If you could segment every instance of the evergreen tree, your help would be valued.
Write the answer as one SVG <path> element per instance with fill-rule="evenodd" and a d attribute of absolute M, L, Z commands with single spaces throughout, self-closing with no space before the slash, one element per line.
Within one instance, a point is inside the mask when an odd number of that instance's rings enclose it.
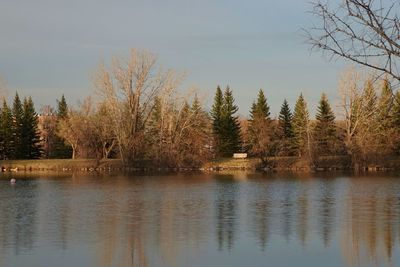
<path fill-rule="evenodd" d="M 281 108 L 278 119 L 278 130 L 279 154 L 285 156 L 287 156 L 292 155 L 293 149 L 293 127 L 292 122 L 293 116 L 290 109 L 289 105 L 286 99 L 284 99 L 284 101 L 281 107 Z"/>
<path fill-rule="evenodd" d="M 241 148 L 241 141 L 240 124 L 237 116 L 235 115 L 238 111 L 238 107 L 234 103 L 234 98 L 232 92 L 228 85 L 224 92 L 222 109 L 221 116 L 222 121 L 221 122 L 220 137 L 219 151 L 225 156 L 232 156 L 233 153 L 238 152 Z"/>
<path fill-rule="evenodd" d="M 307 105 L 304 99 L 302 94 L 300 94 L 295 106 L 293 118 L 293 132 L 294 136 L 293 141 L 293 147 L 299 157 L 304 156 L 306 151 L 310 152 L 308 148 L 309 148 L 309 114 L 307 109 Z"/>
<path fill-rule="evenodd" d="M 393 109 L 394 100 L 392 92 L 389 81 L 385 79 L 382 86 L 381 91 L 380 97 L 379 97 L 377 105 L 377 115 L 376 113 L 377 122 L 381 131 L 386 131 L 390 129 L 391 126 L 392 128 L 394 118 L 393 113 L 394 107 Z"/>
<path fill-rule="evenodd" d="M 61 98 L 58 102 L 57 100 L 58 104 L 57 114 L 58 118 L 63 119 L 67 117 L 68 115 L 68 106 L 66 102 L 65 96 L 63 94 Z"/>
<path fill-rule="evenodd" d="M 282 138 L 289 139 L 293 137 L 292 117 L 292 114 L 288 103 L 286 99 L 284 99 L 284 101 L 281 107 L 278 120 L 279 120 L 279 125 L 280 131 L 282 135 Z"/>
<path fill-rule="evenodd" d="M 210 113 L 212 120 L 212 127 L 214 138 L 214 145 L 216 154 L 220 154 L 220 145 L 222 137 L 222 109 L 224 100 L 223 98 L 223 94 L 221 89 L 218 85 L 215 93 L 214 102 Z"/>
<path fill-rule="evenodd" d="M 13 155 L 10 155 L 10 158 L 15 159 L 19 159 L 24 158 L 24 153 L 23 134 L 23 107 L 20 99 L 18 93 L 15 94 L 12 111 L 13 119 L 13 128 L 12 126 L 14 137 L 14 146 L 15 150 Z"/>
<path fill-rule="evenodd" d="M 377 97 L 375 89 L 371 80 L 368 80 L 365 86 L 363 96 L 365 100 L 366 98 L 365 109 L 365 114 L 367 114 L 371 116 L 376 112 L 377 106 Z"/>
<path fill-rule="evenodd" d="M 267 158 L 273 153 L 274 145 L 272 138 L 273 134 L 272 123 L 270 117 L 269 107 L 263 91 L 260 89 L 256 102 L 254 102 L 250 111 L 250 117 L 248 129 L 249 145 L 249 151 L 254 155 L 259 157 L 263 161 L 264 165 L 268 165 Z"/>
<path fill-rule="evenodd" d="M 35 111 L 33 102 L 31 97 L 24 99 L 23 107 L 22 128 L 22 158 L 29 159 L 36 159 L 41 156 L 40 139 L 38 129 L 38 117 Z"/>
<path fill-rule="evenodd" d="M 50 158 L 60 158 L 62 159 L 67 158 L 71 158 L 72 156 L 72 148 L 71 146 L 66 144 L 62 138 L 61 138 L 56 134 L 54 142 L 54 150 L 49 154 Z M 61 99 L 57 101 L 58 105 L 57 110 L 57 124 L 56 131 L 58 131 L 60 121 L 65 119 L 68 118 L 68 106 L 64 95 L 62 95 Z"/>
<path fill-rule="evenodd" d="M 204 161 L 209 158 L 210 154 L 209 143 L 209 138 L 211 130 L 210 123 L 210 119 L 207 113 L 203 109 L 196 94 L 192 103 L 190 110 L 192 118 L 192 126 L 190 129 L 190 133 L 188 138 L 189 142 L 189 151 L 192 164 L 197 164 Z"/>
<path fill-rule="evenodd" d="M 250 122 L 257 116 L 268 119 L 269 120 L 270 113 L 270 109 L 267 103 L 267 102 L 266 98 L 262 89 L 260 89 L 258 93 L 257 101 L 255 102 L 253 102 L 252 107 L 250 113 Z"/>
<path fill-rule="evenodd" d="M 377 104 L 377 111 L 375 117 L 375 129 L 371 129 L 377 133 L 375 140 L 377 144 L 376 149 L 375 147 L 376 152 L 386 153 L 390 154 L 394 151 L 398 151 L 400 141 L 400 137 L 399 132 L 400 128 L 396 127 L 396 114 L 398 111 L 396 105 L 396 96 L 394 96 L 389 82 L 387 79 L 384 79 L 382 84 L 381 91 Z"/>
<path fill-rule="evenodd" d="M 316 119 L 316 124 L 314 130 L 314 138 L 316 142 L 316 145 L 319 151 L 319 154 L 324 155 L 330 155 L 334 153 L 334 151 L 337 139 L 335 121 L 335 117 L 327 98 L 325 94 L 322 94 L 317 110 Z"/>
<path fill-rule="evenodd" d="M 11 159 L 14 155 L 14 150 L 15 152 L 14 146 L 13 123 L 13 118 L 11 109 L 8 106 L 5 100 L 3 100 L 3 105 L 1 109 L 0 122 L 0 134 L 1 138 L 0 149 L 0 159 Z"/>
<path fill-rule="evenodd" d="M 214 140 L 215 151 L 217 155 L 230 156 L 235 152 L 236 152 L 240 149 L 241 145 L 240 127 L 238 119 L 235 115 L 238 110 L 237 106 L 234 104 L 234 100 L 232 92 L 228 86 L 223 94 L 222 92 L 219 86 L 218 86 L 215 94 L 214 101 L 211 112 Z"/>
<path fill-rule="evenodd" d="M 202 108 L 199 100 L 197 94 L 195 94 L 191 107 L 191 111 L 195 114 L 199 114 L 202 110 Z"/>

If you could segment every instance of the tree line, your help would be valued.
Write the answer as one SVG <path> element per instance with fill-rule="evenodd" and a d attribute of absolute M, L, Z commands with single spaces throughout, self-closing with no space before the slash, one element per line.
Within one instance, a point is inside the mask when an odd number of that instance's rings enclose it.
<path fill-rule="evenodd" d="M 39 122 L 39 117 L 35 110 L 34 104 L 31 97 L 25 97 L 22 101 L 17 91 L 14 98 L 12 105 L 9 105 L 4 97 L 0 112 L 0 160 L 28 159 L 49 158 L 70 158 L 70 148 L 64 144 L 64 141 L 57 134 L 57 124 L 61 119 L 66 117 L 67 112 L 67 108 L 64 96 L 60 100 L 57 115 L 53 116 L 54 122 L 54 128 L 49 130 L 47 121 Z M 51 149 L 48 147 L 49 142 L 53 143 Z"/>
<path fill-rule="evenodd" d="M 303 159 L 313 166 L 323 157 L 347 157 L 354 167 L 367 165 L 397 155 L 400 147 L 400 93 L 393 94 L 389 79 L 375 79 L 375 75 L 363 75 L 352 68 L 346 71 L 340 81 L 338 94 L 340 99 L 338 111 L 342 117 L 337 120 L 326 94 L 321 95 L 315 118 L 311 118 L 305 97 L 300 94 L 292 110 L 284 98 L 278 117 L 272 117 L 266 95 L 261 88 L 251 107 L 247 119 L 239 117 L 232 90 L 228 85 L 223 91 L 219 85 L 216 90 L 211 110 L 207 112 L 202 100 L 195 91 L 182 92 L 179 88 L 183 75 L 160 67 L 155 56 L 150 52 L 132 49 L 128 59 L 115 58 L 109 66 L 101 63 L 94 77 L 96 93 L 82 101 L 74 108 L 68 106 L 64 96 L 58 101 L 56 110 L 49 106 L 42 107 L 40 116 L 36 113 L 32 99 L 28 97 L 21 101 L 17 92 L 11 108 L 4 99 L 0 112 L 0 159 L 61 158 L 119 158 L 126 164 L 141 164 L 146 161 L 156 166 L 176 167 L 199 166 L 211 159 L 221 157 L 231 157 L 234 152 L 246 152 L 251 156 L 260 158 L 265 166 L 272 165 L 271 159 L 289 157 Z"/>
<path fill-rule="evenodd" d="M 259 157 L 265 166 L 271 166 L 271 159 L 290 157 L 296 157 L 307 161 L 310 167 L 316 167 L 321 158 L 337 157 L 349 162 L 356 169 L 367 167 L 371 164 L 387 164 L 389 159 L 398 156 L 400 147 L 400 92 L 394 93 L 388 78 L 377 80 L 373 74 L 363 74 L 353 69 L 348 69 L 343 74 L 339 83 L 339 104 L 338 111 L 342 114 L 341 119 L 337 120 L 326 94 L 322 93 L 316 112 L 315 119 L 310 118 L 307 103 L 302 93 L 298 98 L 292 111 L 286 99 L 282 103 L 280 111 L 276 118 L 271 118 L 270 109 L 264 91 L 260 89 L 257 97 L 251 107 L 248 119 L 240 121 L 236 114 L 238 109 L 234 104 L 231 88 L 227 87 L 224 92 L 217 88 L 211 113 L 214 138 L 214 153 L 219 156 L 230 156 L 234 152 L 247 152 L 252 156 Z"/>

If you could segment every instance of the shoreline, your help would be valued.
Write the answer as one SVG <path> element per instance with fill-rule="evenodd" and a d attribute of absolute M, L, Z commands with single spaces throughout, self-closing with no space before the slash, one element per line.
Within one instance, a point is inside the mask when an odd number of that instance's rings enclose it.
<path fill-rule="evenodd" d="M 207 172 L 234 171 L 249 171 L 253 172 L 257 171 L 266 172 L 325 172 L 348 171 L 371 172 L 380 172 L 400 170 L 400 157 L 396 157 L 385 161 L 385 165 L 381 164 L 369 164 L 364 167 L 357 170 L 351 166 L 347 157 L 340 156 L 321 158 L 311 164 L 309 161 L 296 157 L 275 157 L 268 160 L 269 167 L 263 167 L 260 159 L 256 158 L 239 159 L 225 158 L 221 158 L 210 161 L 200 166 L 192 166 L 176 168 L 154 166 L 151 162 L 147 161 L 136 162 L 133 166 L 124 166 L 120 159 L 108 159 L 104 160 L 88 159 L 46 159 L 24 160 L 0 160 L 0 172 L 6 173 L 10 172 L 94 172 L 107 173 L 130 172 L 190 172 L 194 171 Z"/>

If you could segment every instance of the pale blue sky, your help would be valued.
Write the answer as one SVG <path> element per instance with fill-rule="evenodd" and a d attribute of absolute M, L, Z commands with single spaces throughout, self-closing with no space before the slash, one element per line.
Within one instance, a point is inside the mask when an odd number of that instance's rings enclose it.
<path fill-rule="evenodd" d="M 228 83 L 233 90 L 241 115 L 247 115 L 250 105 L 260 88 L 264 88 L 274 116 L 278 112 L 283 99 L 287 98 L 292 107 L 299 93 L 303 91 L 312 114 L 322 91 L 327 92 L 333 105 L 336 99 L 336 85 L 339 72 L 344 65 L 342 61 L 330 62 L 319 53 L 311 53 L 301 34 L 301 28 L 310 25 L 312 17 L 307 12 L 310 8 L 307 0 L 255 0 L 251 1 L 227 0 L 204 0 L 198 1 L 176 0 L 0 0 L 0 74 L 7 79 L 10 95 L 14 94 L 16 89 L 23 95 L 32 95 L 38 109 L 45 104 L 55 105 L 55 99 L 64 93 L 70 103 L 75 104 L 77 100 L 93 93 L 90 77 L 101 60 L 109 61 L 112 55 L 127 55 L 130 48 L 145 48 L 157 54 L 162 66 L 189 73 L 184 86 L 196 86 L 205 97 L 209 106 L 217 84 L 225 87 Z"/>

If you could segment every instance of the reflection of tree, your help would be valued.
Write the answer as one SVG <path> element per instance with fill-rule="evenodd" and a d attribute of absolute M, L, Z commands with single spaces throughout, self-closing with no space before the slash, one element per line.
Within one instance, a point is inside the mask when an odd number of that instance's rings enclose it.
<path fill-rule="evenodd" d="M 284 193 L 284 198 L 281 204 L 282 220 L 283 221 L 282 225 L 282 229 L 283 235 L 286 241 L 289 242 L 292 234 L 292 222 L 293 218 L 292 218 L 294 202 L 292 197 L 293 193 L 293 189 L 292 191 L 289 184 L 288 187 Z"/>
<path fill-rule="evenodd" d="M 12 221 L 7 222 L 13 225 L 13 236 L 15 240 L 15 249 L 17 254 L 19 254 L 21 250 L 28 250 L 28 251 L 33 249 L 34 239 L 36 232 L 37 199 L 38 200 L 37 194 L 36 181 L 25 181 L 19 183 L 17 187 L 13 188 L 15 193 L 10 204 L 13 210 L 11 220 Z"/>
<path fill-rule="evenodd" d="M 308 208 L 309 203 L 308 198 L 308 193 L 305 189 L 301 194 L 298 199 L 298 235 L 300 239 L 302 246 L 306 246 L 306 242 L 308 227 L 308 217 L 309 213 Z"/>
<path fill-rule="evenodd" d="M 228 250 L 233 249 L 235 235 L 237 215 L 236 214 L 237 204 L 237 200 L 236 200 L 238 192 L 235 183 L 231 182 L 221 182 L 217 184 L 216 208 L 217 216 L 216 214 L 217 222 L 217 231 L 218 245 L 221 251 L 226 244 Z"/>
<path fill-rule="evenodd" d="M 249 203 L 250 217 L 250 224 L 253 235 L 257 239 L 260 246 L 263 251 L 267 245 L 270 233 L 271 214 L 271 210 L 270 191 L 266 182 L 254 188 L 255 192 L 251 196 L 252 198 Z"/>
<path fill-rule="evenodd" d="M 17 255 L 22 252 L 31 251 L 34 247 L 35 239 L 37 232 L 37 223 L 38 189 L 36 181 L 26 180 L 19 180 L 16 185 L 12 186 L 8 184 L 2 184 L 0 192 L 1 199 L 0 212 L 0 251 L 4 250 L 12 244 Z"/>
<path fill-rule="evenodd" d="M 331 239 L 334 216 L 335 199 L 334 194 L 334 189 L 333 184 L 331 180 L 324 180 L 322 186 L 321 191 L 320 206 L 318 210 L 322 237 L 325 247 L 328 247 Z"/>
<path fill-rule="evenodd" d="M 395 245 L 395 229 L 399 226 L 398 218 L 399 214 L 394 211 L 398 204 L 395 197 L 390 193 L 385 192 L 385 195 L 382 195 L 375 182 L 370 183 L 368 179 L 361 182 L 355 181 L 348 193 L 347 201 L 344 207 L 346 209 L 342 235 L 342 249 L 348 266 L 363 266 L 367 265 L 380 266 L 393 265 L 392 261 L 393 249 Z M 389 182 L 386 186 L 390 187 L 392 186 Z M 384 191 L 390 191 L 388 187 Z"/>
<path fill-rule="evenodd" d="M 395 202 L 393 197 L 390 196 L 385 199 L 383 206 L 384 216 L 383 214 L 384 220 L 383 230 L 384 234 L 384 240 L 386 255 L 389 261 L 391 261 L 392 257 L 393 249 L 394 245 L 394 241 L 393 237 L 395 233 L 394 232 L 393 225 L 395 216 L 394 211 Z"/>
<path fill-rule="evenodd" d="M 103 239 L 102 246 L 98 247 L 100 257 L 99 261 L 101 266 L 132 266 L 145 267 L 149 266 L 145 244 L 146 237 L 145 230 L 146 224 L 145 220 L 152 209 L 146 207 L 146 203 L 142 194 L 135 194 L 129 195 L 126 199 L 127 192 L 123 189 L 130 186 L 133 188 L 131 184 L 127 184 L 127 181 L 121 177 L 117 180 L 119 184 L 113 184 L 114 190 L 113 194 L 124 197 L 110 198 L 105 192 L 100 198 L 102 201 L 101 210 L 95 215 L 96 219 L 97 233 Z M 121 217 L 121 214 L 126 215 Z"/>

